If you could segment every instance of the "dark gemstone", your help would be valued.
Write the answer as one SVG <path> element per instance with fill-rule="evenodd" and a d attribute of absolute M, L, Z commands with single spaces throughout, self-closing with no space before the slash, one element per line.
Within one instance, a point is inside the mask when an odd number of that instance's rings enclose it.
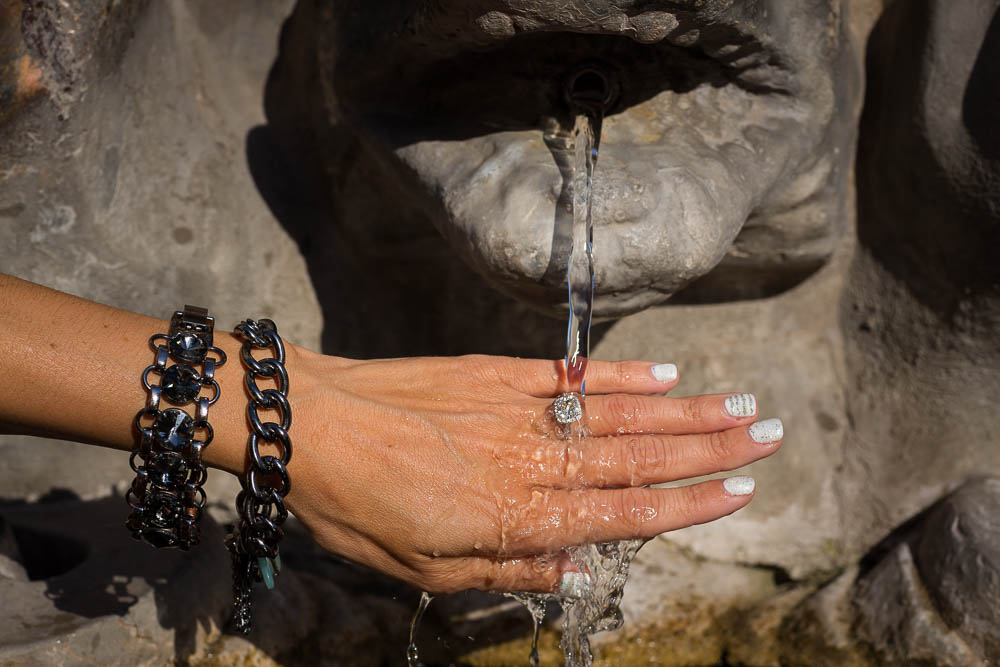
<path fill-rule="evenodd" d="M 169 351 L 172 356 L 177 359 L 190 362 L 199 362 L 203 361 L 207 352 L 207 346 L 203 338 L 191 332 L 186 332 L 182 331 L 175 334 L 169 341 Z"/>
<path fill-rule="evenodd" d="M 182 484 L 187 480 L 188 468 L 186 461 L 179 455 L 171 452 L 161 452 L 153 457 L 146 465 L 151 482 L 155 485 L 165 488 L 172 488 Z"/>
<path fill-rule="evenodd" d="M 146 507 L 146 514 L 149 518 L 154 526 L 160 528 L 173 528 L 183 512 L 183 508 L 179 498 L 168 493 L 160 492 L 150 494 Z"/>
<path fill-rule="evenodd" d="M 201 387 L 200 378 L 197 372 L 191 367 L 185 364 L 176 364 L 166 369 L 163 374 L 161 386 L 168 400 L 176 404 L 183 404 L 191 401 L 199 394 Z"/>
<path fill-rule="evenodd" d="M 178 450 L 185 448 L 190 444 L 194 434 L 194 423 L 190 416 L 182 410 L 172 408 L 163 411 L 154 419 L 153 433 L 160 445 L 167 449 Z"/>

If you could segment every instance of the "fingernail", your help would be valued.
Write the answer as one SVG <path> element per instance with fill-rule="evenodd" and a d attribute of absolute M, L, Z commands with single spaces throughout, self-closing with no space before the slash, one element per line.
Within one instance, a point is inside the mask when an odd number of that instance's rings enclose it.
<path fill-rule="evenodd" d="M 746 393 L 732 395 L 726 398 L 724 402 L 725 409 L 728 414 L 734 417 L 748 417 L 756 415 L 756 400 L 753 394 Z"/>
<path fill-rule="evenodd" d="M 752 477 L 746 476 L 734 476 L 724 480 L 723 485 L 726 492 L 731 495 L 738 496 L 744 496 L 752 494 L 755 488 L 755 481 Z"/>
<path fill-rule="evenodd" d="M 656 380 L 662 382 L 670 382 L 676 380 L 678 376 L 678 370 L 675 364 L 669 363 L 664 363 L 651 366 L 651 373 Z"/>
<path fill-rule="evenodd" d="M 590 577 L 585 573 L 577 571 L 563 573 L 561 578 L 558 592 L 566 597 L 575 598 L 582 598 L 590 591 L 591 587 Z"/>
<path fill-rule="evenodd" d="M 762 444 L 771 443 L 775 442 L 783 438 L 783 425 L 780 419 L 773 418 L 754 423 L 748 429 L 750 437 L 755 441 Z"/>

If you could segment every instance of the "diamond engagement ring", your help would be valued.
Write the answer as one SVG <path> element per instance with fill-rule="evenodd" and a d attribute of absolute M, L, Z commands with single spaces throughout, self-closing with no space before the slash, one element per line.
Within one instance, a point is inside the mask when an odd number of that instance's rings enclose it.
<path fill-rule="evenodd" d="M 556 421 L 562 424 L 567 424 L 575 422 L 582 418 L 582 409 L 580 401 L 578 397 L 571 393 L 563 393 L 555 399 L 552 407 Z"/>

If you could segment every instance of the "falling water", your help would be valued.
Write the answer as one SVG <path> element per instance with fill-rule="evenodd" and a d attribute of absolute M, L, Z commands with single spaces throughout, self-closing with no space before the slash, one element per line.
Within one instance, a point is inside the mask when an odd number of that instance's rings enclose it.
<path fill-rule="evenodd" d="M 594 170 L 598 155 L 604 111 L 609 100 L 606 79 L 597 74 L 606 86 L 584 87 L 582 95 L 569 94 L 574 123 L 572 132 L 564 144 L 566 151 L 572 151 L 572 171 L 563 175 L 570 176 L 572 217 L 572 243 L 566 271 L 569 300 L 569 315 L 565 364 L 570 391 L 584 395 L 594 292 L 594 265 L 592 199 Z M 592 587 L 583 598 L 561 597 L 560 603 L 564 611 L 562 645 L 568 667 L 587 667 L 593 663 L 589 635 L 597 632 L 617 629 L 623 623 L 619 606 L 632 559 L 642 544 L 641 539 L 569 548 L 567 552 L 576 567 L 590 575 Z M 547 137 L 549 147 L 559 161 L 556 148 L 560 143 Z M 587 434 L 579 429 L 566 437 L 580 438 Z"/>
<path fill-rule="evenodd" d="M 544 139 L 563 175 L 564 184 L 559 203 L 569 211 L 558 210 L 555 233 L 559 244 L 569 249 L 566 269 L 569 309 L 565 363 L 568 391 L 584 396 L 594 293 L 594 264 L 592 203 L 593 175 L 597 159 L 604 113 L 611 93 L 606 78 L 597 70 L 584 69 L 576 75 L 576 81 L 589 82 L 588 77 L 602 80 L 595 86 L 584 85 L 580 96 L 570 90 L 568 96 L 571 109 L 571 126 L 553 119 L 544 133 Z M 641 539 L 567 548 L 567 553 L 576 567 L 589 575 L 592 585 L 583 597 L 577 598 L 559 594 L 514 593 L 508 595 L 525 605 L 532 617 L 533 633 L 529 660 L 533 667 L 538 665 L 538 639 L 547 601 L 556 599 L 564 610 L 561 645 L 568 667 L 591 667 L 593 660 L 589 638 L 593 633 L 618 629 L 623 621 L 619 606 L 632 559 L 643 544 Z M 419 667 L 414 633 L 431 597 L 424 593 L 411 627 L 410 644 L 407 653 L 409 667 Z M 561 433 L 566 438 L 583 438 L 587 432 L 580 426 Z"/>
<path fill-rule="evenodd" d="M 422 618 L 426 610 L 433 598 L 428 592 L 422 592 L 418 607 L 412 619 L 410 629 L 409 638 L 409 642 L 406 653 L 407 663 L 408 667 L 422 667 L 422 663 L 420 663 L 416 641 L 416 636 L 420 626 Z"/>
<path fill-rule="evenodd" d="M 542 624 L 545 616 L 545 609 L 546 601 L 555 597 L 548 594 L 540 594 L 516 592 L 506 594 L 507 596 L 516 600 L 523 604 L 528 611 L 531 617 L 533 625 L 531 648 L 529 654 L 529 659 L 530 667 L 539 667 L 539 662 L 538 643 Z"/>
<path fill-rule="evenodd" d="M 568 391 L 583 394 L 585 390 L 585 375 L 589 354 L 589 339 L 591 326 L 594 291 L 593 226 L 591 200 L 593 172 L 597 159 L 604 105 L 578 105 L 574 110 L 575 123 L 572 134 L 573 166 L 572 187 L 572 219 L 571 248 L 566 271 L 569 311 L 567 334 L 567 345 L 565 361 Z"/>

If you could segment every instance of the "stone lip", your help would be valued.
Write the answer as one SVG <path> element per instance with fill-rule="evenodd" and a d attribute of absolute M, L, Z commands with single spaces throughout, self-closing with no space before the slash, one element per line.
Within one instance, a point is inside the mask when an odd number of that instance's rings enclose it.
<path fill-rule="evenodd" d="M 905 542 L 900 544 L 859 581 L 854 594 L 854 603 L 858 610 L 858 634 L 861 640 L 869 644 L 886 665 L 913 660 L 915 664 L 932 664 L 953 667 L 962 667 L 981 664 L 967 644 L 943 622 L 927 597 L 925 588 L 915 567 L 909 547 Z"/>
<path fill-rule="evenodd" d="M 566 75 L 582 62 L 599 62 L 620 87 L 621 97 L 606 120 L 594 184 L 596 317 L 617 317 L 659 303 L 717 269 L 727 276 L 698 287 L 715 298 L 773 293 L 803 279 L 827 261 L 842 228 L 839 205 L 851 131 L 852 104 L 831 105 L 834 94 L 847 101 L 858 91 L 834 82 L 840 44 L 784 32 L 791 25 L 823 27 L 831 20 L 830 8 L 798 10 L 773 2 L 751 18 L 713 1 L 700 10 L 626 12 L 615 4 L 578 13 L 556 2 L 511 3 L 482 0 L 471 4 L 441 3 L 399 33 L 384 25 L 375 33 L 366 21 L 393 19 L 385 14 L 350 13 L 337 8 L 308 25 L 290 24 L 289 29 L 309 32 L 332 61 L 322 102 L 339 128 L 357 135 L 383 175 L 404 185 L 409 201 L 433 223 L 460 256 L 495 287 L 543 311 L 563 316 L 565 255 L 554 220 L 564 186 L 558 165 L 540 137 L 545 126 L 568 122 L 562 87 Z M 364 42 L 353 35 L 379 35 Z"/>

